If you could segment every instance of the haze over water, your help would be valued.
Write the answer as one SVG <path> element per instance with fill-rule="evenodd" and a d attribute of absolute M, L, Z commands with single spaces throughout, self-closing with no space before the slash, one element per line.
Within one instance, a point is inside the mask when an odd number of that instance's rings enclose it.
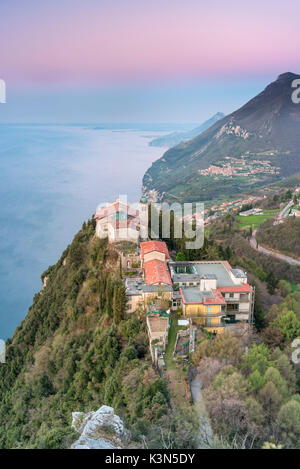
<path fill-rule="evenodd" d="M 129 202 L 137 202 L 141 194 L 142 177 L 147 168 L 164 153 L 162 149 L 148 146 L 149 138 L 165 133 L 151 130 L 151 126 L 140 126 L 138 130 L 116 125 L 114 129 L 104 128 L 94 125 L 67 126 L 43 125 L 23 125 L 0 125 L 0 198 L 0 338 L 5 339 L 10 336 L 26 315 L 34 294 L 41 289 L 40 275 L 50 265 L 56 262 L 84 221 L 91 217 L 99 203 L 112 201 L 120 194 L 127 194 Z"/>

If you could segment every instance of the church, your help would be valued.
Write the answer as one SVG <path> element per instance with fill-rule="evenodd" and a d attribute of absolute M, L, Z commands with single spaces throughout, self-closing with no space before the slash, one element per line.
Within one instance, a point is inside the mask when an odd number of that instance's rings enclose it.
<path fill-rule="evenodd" d="M 94 216 L 96 223 L 96 235 L 100 238 L 108 238 L 109 242 L 112 243 L 122 241 L 128 241 L 138 243 L 142 239 L 147 239 L 148 235 L 148 206 L 146 197 L 142 197 L 138 205 L 137 209 L 132 208 L 129 203 L 124 202 L 119 199 L 112 203 L 98 209 L 97 210 Z"/>

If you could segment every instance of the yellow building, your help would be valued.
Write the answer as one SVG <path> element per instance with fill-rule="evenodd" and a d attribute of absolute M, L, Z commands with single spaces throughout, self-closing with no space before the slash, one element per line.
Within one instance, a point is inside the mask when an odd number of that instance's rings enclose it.
<path fill-rule="evenodd" d="M 196 324 L 203 327 L 210 332 L 217 334 L 224 332 L 224 325 L 221 318 L 226 314 L 226 302 L 221 293 L 216 290 L 201 291 L 199 287 L 189 287 L 187 288 L 180 288 L 181 297 L 182 299 L 183 315 L 186 317 L 191 319 Z"/>

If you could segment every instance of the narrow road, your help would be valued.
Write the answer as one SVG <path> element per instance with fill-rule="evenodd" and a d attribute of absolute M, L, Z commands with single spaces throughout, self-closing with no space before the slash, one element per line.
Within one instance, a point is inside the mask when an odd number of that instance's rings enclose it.
<path fill-rule="evenodd" d="M 201 390 L 202 388 L 202 384 L 200 376 L 196 375 L 194 379 L 191 382 L 191 391 L 192 397 L 194 404 L 195 409 L 199 417 L 200 424 L 199 429 L 199 445 L 198 449 L 207 449 L 211 448 L 213 437 L 213 433 L 203 399 Z"/>
<path fill-rule="evenodd" d="M 283 209 L 279 214 L 277 218 L 277 219 L 281 219 L 286 217 L 288 214 L 289 209 L 294 205 L 294 203 L 292 199 Z"/>
<path fill-rule="evenodd" d="M 261 252 L 264 254 L 272 256 L 276 258 L 284 261 L 292 265 L 300 266 L 300 261 L 293 258 L 266 248 L 257 244 L 256 235 L 257 230 L 255 230 L 252 235 L 250 242 L 251 247 L 257 251 Z"/>

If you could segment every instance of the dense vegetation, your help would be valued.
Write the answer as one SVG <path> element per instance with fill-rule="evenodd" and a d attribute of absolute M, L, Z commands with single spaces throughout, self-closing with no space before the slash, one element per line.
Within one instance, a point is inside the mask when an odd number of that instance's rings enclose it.
<path fill-rule="evenodd" d="M 140 446 L 144 440 L 149 447 L 160 447 L 162 443 L 162 432 L 167 429 L 172 444 L 185 445 L 192 439 L 193 416 L 186 419 L 186 425 L 179 430 L 179 414 L 171 413 L 169 393 L 166 383 L 153 369 L 148 353 L 148 341 L 144 320 L 124 315 L 126 301 L 117 254 L 104 240 L 94 239 L 94 223 L 91 221 L 84 225 L 56 265 L 50 267 L 42 276 L 42 280 L 46 280 L 46 287 L 36 295 L 26 318 L 16 330 L 11 340 L 7 341 L 7 363 L 0 367 L 0 448 L 55 448 L 68 447 L 76 436 L 71 428 L 71 412 L 95 410 L 104 404 L 113 406 L 131 429 L 132 437 Z"/>
<path fill-rule="evenodd" d="M 244 268 L 248 273 L 252 283 L 256 286 L 255 316 L 256 328 L 246 331 L 242 328 L 234 334 L 228 332 L 213 339 L 201 340 L 192 358 L 192 362 L 200 374 L 203 385 L 203 393 L 207 411 L 212 425 L 215 437 L 210 443 L 210 447 L 241 448 L 281 447 L 288 448 L 300 448 L 300 368 L 291 361 L 293 349 L 291 345 L 294 339 L 300 336 L 300 288 L 300 268 L 254 251 L 249 244 L 252 229 L 241 231 L 237 217 L 229 215 L 209 226 L 209 237 L 204 239 L 204 243 L 201 249 L 185 250 L 185 239 L 176 239 L 171 227 L 170 238 L 165 239 L 171 252 L 175 255 L 178 261 L 191 260 L 229 260 L 231 265 Z M 282 202 L 291 198 L 290 192 L 264 200 L 264 204 L 274 209 Z"/>
<path fill-rule="evenodd" d="M 200 415 L 190 406 L 174 405 L 168 383 L 153 368 L 148 351 L 148 340 L 144 317 L 125 315 L 126 299 L 118 253 L 112 246 L 94 236 L 94 221 L 89 221 L 75 237 L 56 265 L 49 267 L 42 277 L 45 287 L 36 295 L 26 318 L 7 342 L 7 363 L 0 367 L 0 448 L 67 448 L 76 437 L 70 425 L 72 412 L 95 410 L 104 404 L 111 405 L 125 421 L 134 445 L 152 448 L 195 448 L 199 443 Z M 300 282 L 300 270 L 276 259 L 256 253 L 249 245 L 247 238 L 251 233 L 240 231 L 235 217 L 229 215 L 210 226 L 210 234 L 201 249 L 185 250 L 185 239 L 176 239 L 171 229 L 171 238 L 166 240 L 172 256 L 180 260 L 203 260 L 228 259 L 233 266 L 245 267 L 256 287 L 255 321 L 257 330 L 234 335 L 230 334 L 201 340 L 192 358 L 192 364 L 199 369 L 203 383 L 205 403 L 214 432 L 212 447 L 258 447 L 274 445 L 289 448 L 300 446 L 300 370 L 291 361 L 293 339 L 300 336 L 300 290 L 296 284 Z"/>
<path fill-rule="evenodd" d="M 293 448 L 300 448 L 300 367 L 291 362 L 292 351 L 291 344 L 294 339 L 300 336 L 300 292 L 288 294 L 280 305 L 272 307 L 267 316 L 267 326 L 259 335 L 255 333 L 245 334 L 242 330 L 235 335 L 227 333 L 217 337 L 214 341 L 206 340 L 201 343 L 196 350 L 193 359 L 202 377 L 205 401 L 214 431 L 221 437 L 225 445 L 237 447 L 270 447 L 273 443 L 276 447 Z"/>
<path fill-rule="evenodd" d="M 254 250 L 249 244 L 249 238 L 252 232 L 251 228 L 247 231 L 241 232 L 235 216 L 229 214 L 223 218 L 214 223 L 211 227 L 210 232 L 210 236 L 216 244 L 224 246 L 229 246 L 233 262 L 244 266 L 245 270 L 256 275 L 261 281 L 267 281 L 272 293 L 273 287 L 277 286 L 279 280 L 283 279 L 295 283 L 300 283 L 300 268 L 287 263 L 271 256 L 265 255 Z"/>
<path fill-rule="evenodd" d="M 197 357 L 202 353 L 202 358 L 199 364 L 199 370 L 204 381 L 204 398 L 214 431 L 230 446 L 234 443 L 238 447 L 259 448 L 268 443 L 274 443 L 278 446 L 286 448 L 300 448 L 300 393 L 296 394 L 295 373 L 288 355 L 278 349 L 273 350 L 262 343 L 252 345 L 246 355 L 239 342 L 231 336 L 219 336 L 212 344 L 204 343 L 199 347 Z M 228 354 L 228 346 L 233 347 L 235 354 Z"/>
<path fill-rule="evenodd" d="M 300 237 L 300 218 L 290 217 L 284 223 L 277 225 L 273 226 L 272 220 L 267 221 L 262 224 L 256 236 L 259 243 L 281 252 L 295 258 L 300 258 L 300 245 L 299 241 Z"/>

